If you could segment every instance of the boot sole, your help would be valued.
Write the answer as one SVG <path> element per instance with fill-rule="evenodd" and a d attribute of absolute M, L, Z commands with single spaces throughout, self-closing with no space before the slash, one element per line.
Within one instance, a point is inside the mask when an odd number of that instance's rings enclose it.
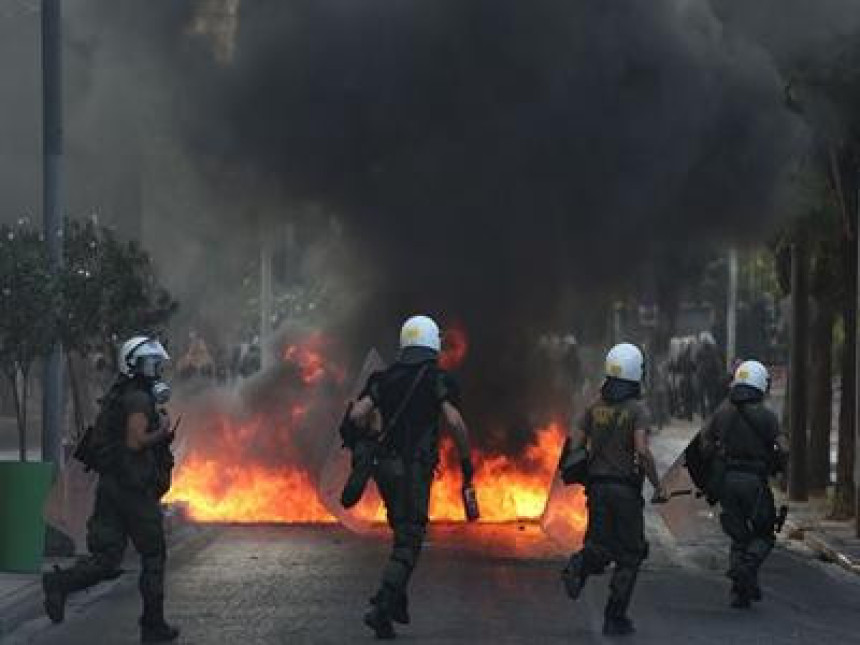
<path fill-rule="evenodd" d="M 156 643 L 173 642 L 179 638 L 180 633 L 177 631 L 175 634 L 159 636 L 141 636 L 140 643 Z"/>
<path fill-rule="evenodd" d="M 369 616 L 364 616 L 364 624 L 372 630 L 373 630 L 378 640 L 392 640 L 396 638 L 396 634 L 391 627 L 387 630 L 378 626 L 374 620 Z"/>
<path fill-rule="evenodd" d="M 62 593 L 51 588 L 53 586 L 48 584 L 43 580 L 42 585 L 45 598 L 43 605 L 46 614 L 53 624 L 58 624 L 64 621 L 65 598 Z M 60 597 L 58 602 L 51 602 L 52 595 Z"/>

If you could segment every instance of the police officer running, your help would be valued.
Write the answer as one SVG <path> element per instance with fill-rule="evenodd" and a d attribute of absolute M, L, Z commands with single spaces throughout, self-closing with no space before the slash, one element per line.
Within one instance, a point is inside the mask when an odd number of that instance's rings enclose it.
<path fill-rule="evenodd" d="M 732 580 L 731 607 L 748 609 L 752 601 L 762 600 L 758 579 L 758 571 L 774 546 L 776 517 L 774 499 L 767 478 L 782 468 L 787 458 L 788 446 L 785 435 L 780 432 L 778 418 L 763 403 L 770 381 L 767 369 L 758 361 L 750 360 L 740 364 L 735 373 L 728 399 L 724 401 L 702 431 L 702 453 L 705 458 L 714 457 L 725 466 L 725 475 L 716 493 L 721 507 L 720 519 L 723 530 L 732 540 L 728 576 Z"/>
<path fill-rule="evenodd" d="M 372 374 L 350 414 L 352 421 L 378 435 L 381 447 L 374 478 L 385 505 L 389 524 L 393 532 L 393 548 L 383 571 L 378 592 L 371 600 L 372 607 L 363 620 L 381 640 L 396 638 L 392 623 L 409 624 L 407 588 L 418 559 L 426 531 L 431 486 L 439 459 L 439 428 L 440 416 L 445 418 L 460 456 L 464 487 L 470 486 L 473 474 L 467 429 L 459 410 L 459 389 L 452 377 L 437 365 L 441 344 L 439 327 L 427 316 L 414 316 L 402 326 L 399 358 L 389 369 Z"/>
<path fill-rule="evenodd" d="M 170 488 L 173 459 L 169 445 L 175 436 L 169 417 L 162 406 L 169 400 L 170 388 L 161 378 L 162 365 L 170 358 L 159 341 L 145 336 L 137 336 L 126 342 L 119 352 L 119 378 L 101 402 L 101 409 L 94 426 L 90 427 L 74 455 L 99 474 L 94 511 L 88 522 L 87 542 L 90 555 L 81 559 L 70 569 L 57 569 L 43 575 L 46 613 L 54 623 L 63 622 L 67 595 L 121 575 L 120 566 L 129 537 L 142 558 L 139 585 L 144 610 L 140 619 L 141 641 L 145 643 L 173 641 L 180 632 L 164 620 L 164 577 L 166 548 L 160 499 Z"/>
<path fill-rule="evenodd" d="M 644 359 L 640 349 L 625 342 L 612 348 L 606 358 L 606 379 L 602 387 L 600 399 L 589 407 L 571 433 L 571 450 L 587 447 L 588 453 L 588 526 L 582 550 L 574 554 L 562 574 L 567 593 L 573 599 L 578 598 L 589 575 L 602 573 L 611 562 L 615 564 L 610 584 L 610 594 L 605 610 L 603 631 L 604 635 L 626 635 L 634 632 L 633 623 L 627 615 L 640 565 L 647 555 L 647 543 L 644 539 L 642 485 L 645 476 L 655 488 L 654 501 L 665 499 L 666 495 L 659 483 L 654 459 L 649 447 L 649 423 L 646 410 L 640 401 Z"/>

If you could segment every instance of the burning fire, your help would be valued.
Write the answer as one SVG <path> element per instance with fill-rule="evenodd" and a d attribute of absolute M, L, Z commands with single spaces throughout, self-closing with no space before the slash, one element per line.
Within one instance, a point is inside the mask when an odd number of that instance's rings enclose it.
<path fill-rule="evenodd" d="M 316 391 L 323 392 L 326 381 L 342 382 L 344 373 L 325 359 L 323 337 L 313 335 L 305 343 L 286 346 L 282 358 L 296 370 L 293 378 L 297 380 L 299 397 L 285 406 L 279 420 L 262 417 L 238 420 L 225 413 L 212 416 L 204 432 L 195 435 L 200 441 L 178 468 L 167 501 L 186 502 L 190 516 L 197 521 L 250 523 L 269 522 L 298 523 L 326 523 L 336 521 L 320 499 L 317 473 L 297 464 L 309 461 L 289 457 L 296 455 L 296 447 L 315 439 L 317 447 L 328 441 L 337 450 L 340 444 L 316 434 L 320 426 L 331 429 L 332 425 L 314 424 L 316 407 L 332 403 L 315 398 Z M 552 423 L 537 432 L 535 442 L 517 456 L 474 454 L 475 482 L 483 522 L 492 523 L 538 519 L 552 512 L 554 522 L 581 534 L 586 522 L 583 497 L 566 488 L 547 505 L 556 472 L 556 465 L 565 434 L 561 423 Z M 431 497 L 430 516 L 434 521 L 455 522 L 464 521 L 459 458 L 451 440 L 444 436 L 441 447 L 440 462 Z M 446 333 L 449 344 L 442 359 L 453 366 L 464 358 L 467 348 L 465 332 Z M 377 522 L 385 521 L 384 508 L 369 498 L 356 508 L 362 520 Z"/>
<path fill-rule="evenodd" d="M 327 361 L 323 353 L 327 343 L 322 334 L 314 332 L 302 344 L 290 344 L 284 348 L 282 356 L 284 363 L 297 369 L 303 383 L 309 386 L 318 385 L 328 377 L 341 384 L 345 376 L 345 372 L 340 368 Z"/>
<path fill-rule="evenodd" d="M 167 501 L 186 501 L 193 520 L 213 522 L 277 522 L 298 523 L 335 521 L 319 499 L 316 486 L 310 474 L 293 465 L 275 466 L 234 461 L 235 452 L 228 449 L 222 457 L 190 455 L 178 470 Z M 538 432 L 537 441 L 518 458 L 499 455 L 475 455 L 476 468 L 475 481 L 483 522 L 498 522 L 539 519 L 544 512 L 564 434 L 559 424 L 553 424 Z M 432 489 L 430 518 L 437 521 L 462 521 L 461 477 L 458 457 L 452 442 L 446 437 L 442 444 L 439 473 Z M 260 424 L 239 424 L 225 432 L 225 446 L 246 444 L 260 430 Z M 365 505 L 362 509 L 363 520 L 384 521 L 384 510 L 379 507 Z"/>

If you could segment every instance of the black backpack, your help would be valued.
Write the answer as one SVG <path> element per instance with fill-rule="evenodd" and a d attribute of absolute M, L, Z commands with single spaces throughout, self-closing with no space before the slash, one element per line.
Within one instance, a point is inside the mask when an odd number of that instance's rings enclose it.
<path fill-rule="evenodd" d="M 99 400 L 100 410 L 94 423 L 87 428 L 80 440 L 73 454 L 74 458 L 83 463 L 87 472 L 94 471 L 102 474 L 108 470 L 111 464 L 115 462 L 116 453 L 122 444 L 123 438 L 118 433 L 118 428 L 122 428 L 123 421 L 120 403 L 122 396 L 126 393 L 130 380 L 122 379 L 113 385 L 104 397 Z"/>

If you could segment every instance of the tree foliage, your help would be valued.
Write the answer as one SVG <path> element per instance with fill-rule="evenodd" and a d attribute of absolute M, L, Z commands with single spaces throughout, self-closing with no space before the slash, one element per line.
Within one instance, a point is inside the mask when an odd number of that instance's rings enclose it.
<path fill-rule="evenodd" d="M 17 417 L 21 459 L 26 459 L 27 400 L 30 373 L 34 362 L 52 349 L 56 336 L 55 313 L 59 302 L 57 284 L 50 270 L 44 238 L 25 219 L 16 224 L 0 226 L 0 369 L 11 384 Z"/>
<path fill-rule="evenodd" d="M 66 232 L 65 241 L 66 267 L 61 280 L 61 291 L 63 299 L 59 329 L 64 347 L 85 356 L 94 350 L 112 347 L 122 338 L 141 332 L 153 332 L 166 323 L 178 306 L 169 293 L 158 281 L 149 254 L 135 242 L 123 242 L 108 228 L 89 220 L 69 222 Z"/>

